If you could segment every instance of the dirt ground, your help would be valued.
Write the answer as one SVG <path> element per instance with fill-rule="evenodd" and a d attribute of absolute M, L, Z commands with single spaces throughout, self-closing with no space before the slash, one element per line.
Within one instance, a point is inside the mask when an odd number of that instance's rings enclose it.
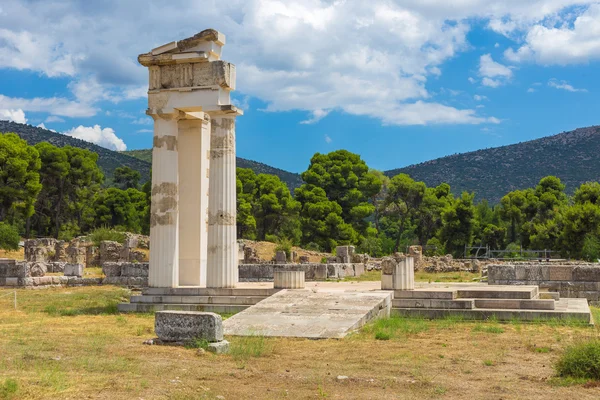
<path fill-rule="evenodd" d="M 344 340 L 315 340 L 229 337 L 233 353 L 219 356 L 189 348 L 143 345 L 143 341 L 153 337 L 153 315 L 119 315 L 115 304 L 128 298 L 129 293 L 124 289 L 107 286 L 75 288 L 17 291 L 18 309 L 13 309 L 13 295 L 7 289 L 0 292 L 0 329 L 0 399 L 304 399 L 600 399 L 600 388 L 593 383 L 572 383 L 554 377 L 553 364 L 567 344 L 598 335 L 597 327 L 565 326 L 555 323 L 541 325 L 482 323 L 447 320 L 432 321 L 395 318 L 377 321 Z"/>
<path fill-rule="evenodd" d="M 246 244 L 256 249 L 259 259 L 266 261 L 270 261 L 275 256 L 277 244 L 275 243 L 263 241 L 246 241 Z M 320 263 L 323 257 L 330 257 L 333 255 L 329 253 L 316 252 L 303 249 L 293 246 L 292 250 L 297 252 L 299 256 L 308 256 L 311 263 Z"/>

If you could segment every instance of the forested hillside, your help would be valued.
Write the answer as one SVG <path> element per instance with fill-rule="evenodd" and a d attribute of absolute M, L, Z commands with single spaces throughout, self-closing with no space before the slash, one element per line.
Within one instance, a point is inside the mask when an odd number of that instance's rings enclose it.
<path fill-rule="evenodd" d="M 47 142 L 58 147 L 71 146 L 89 150 L 99 155 L 98 164 L 108 181 L 112 181 L 115 169 L 119 167 L 125 166 L 140 172 L 142 183 L 150 179 L 150 163 L 146 162 L 134 157 L 104 148 L 95 144 L 45 129 L 24 124 L 21 124 L 8 121 L 0 121 L 0 133 L 5 133 L 10 132 L 15 133 L 23 139 L 30 145 L 34 145 L 41 142 Z"/>
<path fill-rule="evenodd" d="M 486 199 L 493 204 L 498 203 L 503 195 L 511 191 L 535 186 L 544 177 L 550 175 L 557 176 L 566 186 L 566 193 L 572 193 L 582 183 L 590 181 L 599 181 L 600 175 L 600 126 L 591 126 L 539 139 L 511 145 L 449 156 L 414 165 L 384 172 L 387 176 L 391 177 L 400 173 L 406 173 L 416 180 L 425 182 L 429 186 L 436 186 L 445 181 L 451 186 L 455 195 L 465 191 L 474 192 L 477 199 Z"/>

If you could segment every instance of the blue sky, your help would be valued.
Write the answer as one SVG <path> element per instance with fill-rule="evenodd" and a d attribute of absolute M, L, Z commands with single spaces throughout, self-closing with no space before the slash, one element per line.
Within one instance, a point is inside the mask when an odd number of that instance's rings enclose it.
<path fill-rule="evenodd" d="M 227 35 L 223 58 L 237 64 L 237 89 L 232 98 L 246 111 L 237 124 L 237 155 L 294 172 L 304 171 L 313 153 L 345 149 L 358 153 L 374 168 L 388 170 L 451 154 L 514 143 L 599 123 L 600 1 L 541 0 L 513 1 L 462 0 L 449 5 L 446 0 L 350 1 L 291 1 L 261 0 L 220 2 L 174 0 L 166 8 L 163 2 L 119 1 L 88 2 L 63 0 L 33 1 L 5 0 L 0 6 L 0 118 L 40 125 L 114 149 L 150 148 L 152 141 L 152 120 L 144 114 L 146 107 L 147 71 L 136 63 L 137 55 L 161 44 L 187 37 L 211 26 Z"/>

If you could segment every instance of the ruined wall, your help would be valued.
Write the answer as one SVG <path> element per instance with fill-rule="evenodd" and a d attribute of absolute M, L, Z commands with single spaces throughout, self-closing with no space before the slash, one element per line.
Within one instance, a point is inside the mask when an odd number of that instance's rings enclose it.
<path fill-rule="evenodd" d="M 493 285 L 538 285 L 541 289 L 560 293 L 560 297 L 579 298 L 586 298 L 591 302 L 596 303 L 600 302 L 600 265 L 580 262 L 543 263 L 537 262 L 528 263 L 496 264 L 489 265 L 487 269 L 488 279 L 488 284 Z"/>
<path fill-rule="evenodd" d="M 342 279 L 346 277 L 361 276 L 365 271 L 365 265 L 361 263 L 343 263 L 345 264 L 335 263 L 324 264 L 318 263 L 308 263 L 304 264 L 239 264 L 239 281 L 244 282 L 273 281 L 274 277 L 274 271 L 278 269 L 285 270 L 300 270 L 305 272 L 305 280 L 310 281 L 315 281 L 331 279 Z"/>

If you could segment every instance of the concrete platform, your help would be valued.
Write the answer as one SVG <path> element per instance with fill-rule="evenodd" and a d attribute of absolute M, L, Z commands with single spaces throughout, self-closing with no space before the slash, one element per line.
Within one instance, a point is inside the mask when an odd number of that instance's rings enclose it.
<path fill-rule="evenodd" d="M 374 318 L 389 316 L 393 292 L 388 291 L 354 292 L 305 290 L 284 290 L 235 315 L 224 321 L 225 335 L 250 336 L 255 335 L 285 337 L 297 337 L 317 339 L 334 338 L 343 338 L 349 333 L 361 327 Z"/>

